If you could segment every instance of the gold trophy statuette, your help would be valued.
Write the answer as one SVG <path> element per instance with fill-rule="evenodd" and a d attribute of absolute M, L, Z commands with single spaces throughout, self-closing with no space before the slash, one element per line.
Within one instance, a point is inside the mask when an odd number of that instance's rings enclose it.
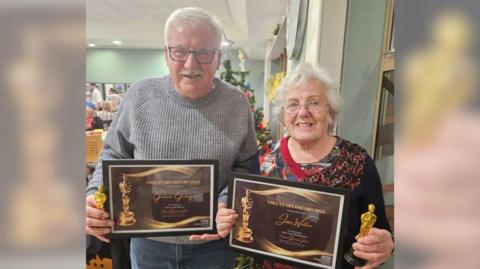
<path fill-rule="evenodd" d="M 134 217 L 134 213 L 130 211 L 129 210 L 129 193 L 131 192 L 132 188 L 130 184 L 128 183 L 126 175 L 122 175 L 123 179 L 123 181 L 119 183 L 119 187 L 122 194 L 122 196 L 123 212 L 120 212 L 118 222 L 119 225 L 124 226 L 129 226 L 134 225 L 136 221 Z"/>
<path fill-rule="evenodd" d="M 373 204 L 369 204 L 368 207 L 368 212 L 363 213 L 360 218 L 361 222 L 360 230 L 357 236 L 360 238 L 368 234 L 369 230 L 372 228 L 375 223 L 377 218 L 375 214 L 374 213 L 375 209 L 375 205 Z M 344 258 L 346 259 L 349 264 L 356 266 L 364 266 L 366 263 L 366 261 L 358 257 L 357 257 L 353 254 L 354 250 L 352 245 L 349 251 L 344 254 Z"/>
<path fill-rule="evenodd" d="M 100 185 L 97 191 L 95 192 L 94 197 L 96 204 L 97 209 L 104 211 L 104 205 L 107 199 L 107 197 L 104 191 L 103 185 Z"/>
<path fill-rule="evenodd" d="M 250 190 L 247 189 L 244 197 L 241 198 L 242 208 L 243 206 L 242 219 L 242 227 L 239 228 L 236 233 L 235 238 L 239 241 L 246 243 L 251 243 L 253 240 L 252 232 L 250 228 L 248 228 L 248 224 L 250 215 L 250 210 L 253 206 L 253 202 L 250 196 Z"/>

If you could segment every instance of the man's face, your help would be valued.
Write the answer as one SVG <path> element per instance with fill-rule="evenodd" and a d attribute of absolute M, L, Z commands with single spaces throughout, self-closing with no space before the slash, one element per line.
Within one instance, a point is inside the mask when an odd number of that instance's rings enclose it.
<path fill-rule="evenodd" d="M 176 90 L 184 97 L 191 99 L 198 99 L 207 95 L 211 92 L 213 85 L 213 81 L 215 73 L 219 65 L 221 56 L 219 51 L 216 51 L 211 63 L 198 63 L 193 54 L 189 53 L 185 61 L 174 61 L 170 56 L 168 47 L 177 47 L 189 50 L 199 50 L 210 51 L 217 48 L 217 41 L 215 33 L 212 28 L 207 26 L 195 27 L 186 26 L 175 27 L 171 29 L 164 51 L 170 75 L 173 81 Z"/>

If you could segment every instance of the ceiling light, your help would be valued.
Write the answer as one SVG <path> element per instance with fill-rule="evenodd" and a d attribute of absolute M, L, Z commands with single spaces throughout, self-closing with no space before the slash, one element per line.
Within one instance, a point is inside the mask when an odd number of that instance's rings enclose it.
<path fill-rule="evenodd" d="M 123 43 L 119 40 L 115 40 L 112 42 L 116 45 L 120 45 Z"/>
<path fill-rule="evenodd" d="M 94 47 L 97 46 L 93 43 L 89 43 L 88 46 L 90 47 Z"/>

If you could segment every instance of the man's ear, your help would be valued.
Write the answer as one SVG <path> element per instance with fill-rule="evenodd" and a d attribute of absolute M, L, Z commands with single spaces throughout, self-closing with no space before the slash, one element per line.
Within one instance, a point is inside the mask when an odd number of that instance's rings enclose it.
<path fill-rule="evenodd" d="M 221 50 L 219 50 L 218 55 L 217 64 L 217 68 L 216 68 L 218 71 L 221 63 L 221 58 L 222 54 Z"/>

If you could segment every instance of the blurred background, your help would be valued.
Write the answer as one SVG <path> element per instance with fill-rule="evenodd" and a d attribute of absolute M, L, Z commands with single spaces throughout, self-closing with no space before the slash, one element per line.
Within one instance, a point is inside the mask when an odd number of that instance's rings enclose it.
<path fill-rule="evenodd" d="M 85 6 L 83 2 L 65 1 L 58 2 L 46 1 L 41 4 L 37 1 L 1 1 L 0 6 L 0 33 L 1 37 L 0 63 L 0 117 L 1 121 L 0 164 L 0 268 L 83 268 L 85 243 L 84 228 L 84 180 L 84 129 L 83 125 L 84 109 L 84 93 L 76 89 L 83 86 L 85 78 L 85 55 L 84 51 L 85 21 Z"/>
<path fill-rule="evenodd" d="M 397 78 L 396 83 L 398 89 L 396 98 L 397 116 L 395 170 L 395 233 L 396 239 L 395 268 L 480 268 L 480 259 L 476 252 L 480 247 L 480 210 L 479 206 L 480 176 L 479 156 L 480 144 L 480 98 L 478 81 L 480 49 L 479 42 L 480 10 L 478 1 L 408 1 L 396 1 L 395 12 L 395 37 Z"/>
<path fill-rule="evenodd" d="M 267 1 L 263 4 L 252 1 L 159 1 L 148 1 L 164 10 L 186 5 L 219 6 L 211 9 L 226 24 L 225 41 L 225 56 L 236 70 L 242 68 L 239 49 L 245 54 L 247 71 L 251 71 L 249 81 L 257 96 L 256 105 L 265 111 L 265 124 L 277 138 L 283 130 L 269 117 L 270 86 L 278 73 L 287 72 L 303 60 L 329 67 L 347 103 L 337 125 L 337 134 L 364 146 L 374 158 L 382 176 L 385 197 L 394 230 L 396 247 L 394 257 L 384 268 L 480 268 L 480 228 L 480 97 L 478 84 L 480 4 L 477 0 L 367 0 Z M 142 14 L 146 1 L 50 1 L 0 1 L 0 125 L 0 268 L 85 268 L 84 203 L 85 167 L 85 115 L 86 83 L 95 82 L 104 86 L 120 84 L 127 90 L 128 84 L 142 77 L 165 74 L 161 51 L 163 32 L 161 24 L 168 13 Z M 111 44 L 115 29 L 108 27 L 120 21 L 124 27 L 139 25 L 158 32 L 152 45 L 145 43 L 129 47 L 128 34 L 121 48 Z M 158 60 L 135 72 L 126 72 L 126 65 L 142 66 L 146 59 Z M 122 11 L 123 5 L 132 7 Z"/>

